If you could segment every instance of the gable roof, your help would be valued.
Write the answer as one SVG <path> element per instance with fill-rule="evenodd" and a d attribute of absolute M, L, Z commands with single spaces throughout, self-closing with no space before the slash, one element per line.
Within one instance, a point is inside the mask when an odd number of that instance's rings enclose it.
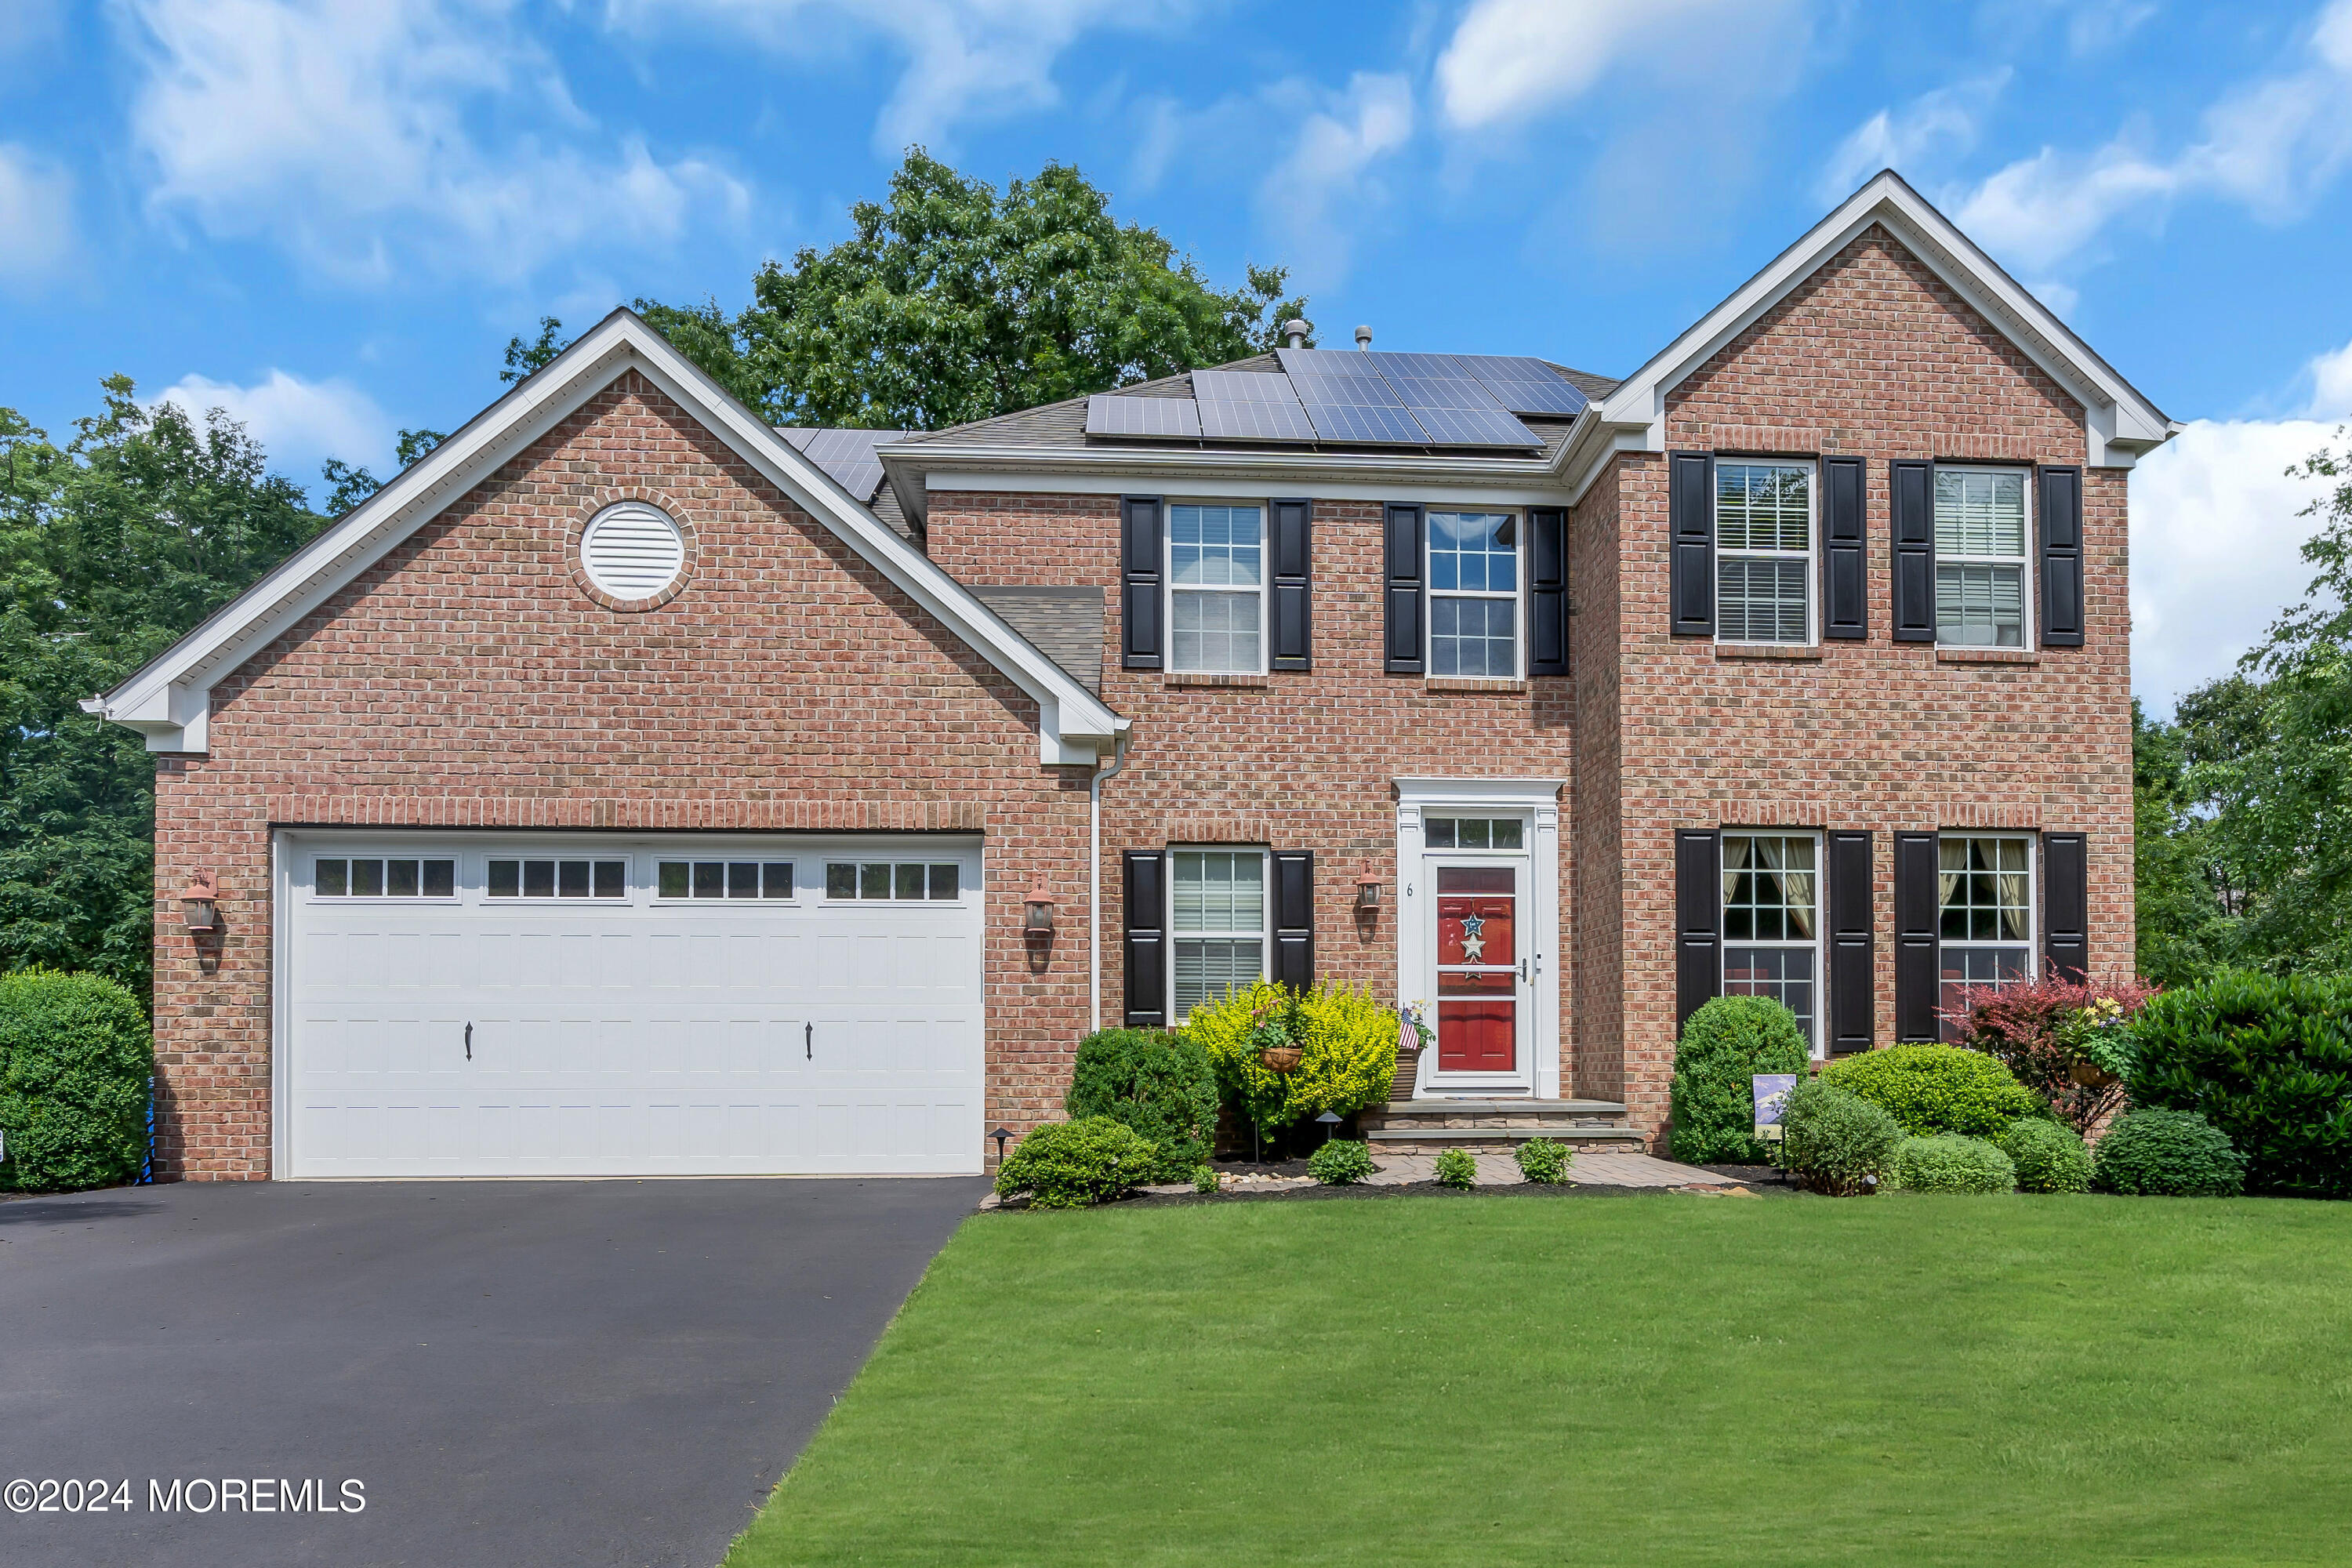
<path fill-rule="evenodd" d="M 205 751 L 212 687 L 625 372 L 640 373 L 728 444 L 752 467 L 1039 704 L 1043 764 L 1091 764 L 1129 725 L 1004 619 L 880 521 L 812 458 L 737 402 L 634 311 L 619 309 L 330 528 L 115 689 L 82 704 L 85 710 L 146 732 L 150 751 Z"/>
<path fill-rule="evenodd" d="M 1892 169 L 1885 169 L 1588 411 L 1570 446 L 1567 475 L 1571 491 L 1579 496 L 1614 450 L 1664 450 L 1667 398 L 1673 389 L 1872 226 L 1881 226 L 2084 407 L 2088 461 L 2095 466 L 2130 466 L 2138 456 L 2168 440 L 2175 428 L 2166 416 Z"/>

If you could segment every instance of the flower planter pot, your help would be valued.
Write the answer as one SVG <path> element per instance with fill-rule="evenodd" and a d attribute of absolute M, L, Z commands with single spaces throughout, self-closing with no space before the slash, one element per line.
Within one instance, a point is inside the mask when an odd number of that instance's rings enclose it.
<path fill-rule="evenodd" d="M 1258 1052 L 1258 1060 L 1266 1069 L 1278 1075 L 1286 1075 L 1297 1069 L 1303 1059 L 1303 1050 L 1295 1047 L 1265 1047 Z"/>
<path fill-rule="evenodd" d="M 2077 1061 L 2070 1065 L 2069 1080 L 2077 1086 L 2088 1088 L 2108 1088 L 2120 1081 L 2116 1077 L 2094 1064 Z"/>

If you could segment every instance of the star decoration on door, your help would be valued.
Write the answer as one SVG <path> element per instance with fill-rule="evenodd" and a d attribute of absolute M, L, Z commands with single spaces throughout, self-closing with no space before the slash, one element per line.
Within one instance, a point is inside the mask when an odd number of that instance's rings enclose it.
<path fill-rule="evenodd" d="M 1465 963 L 1478 963 L 1483 962 L 1484 941 L 1483 936 L 1484 917 L 1475 914 L 1464 917 L 1463 925 L 1462 962 Z"/>

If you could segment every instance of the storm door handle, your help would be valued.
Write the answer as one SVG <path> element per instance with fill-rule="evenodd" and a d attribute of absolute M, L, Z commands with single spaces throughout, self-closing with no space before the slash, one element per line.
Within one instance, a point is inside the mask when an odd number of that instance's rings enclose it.
<path fill-rule="evenodd" d="M 805 1022 L 804 1026 L 804 1049 L 807 1059 L 813 1061 L 813 1038 L 814 1026 L 813 1022 Z"/>
<path fill-rule="evenodd" d="M 464 1033 L 466 1059 L 470 1062 L 472 1058 L 472 1039 L 474 1029 L 474 1024 L 470 1021 L 466 1024 Z"/>

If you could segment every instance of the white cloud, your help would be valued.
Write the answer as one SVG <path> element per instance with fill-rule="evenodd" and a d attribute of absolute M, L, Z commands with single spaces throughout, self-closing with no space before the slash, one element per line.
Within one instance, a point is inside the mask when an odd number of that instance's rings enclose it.
<path fill-rule="evenodd" d="M 2342 348 L 2313 357 L 2305 370 L 2313 384 L 2313 395 L 2304 412 L 2307 417 L 2320 420 L 2352 418 L 2352 342 Z"/>
<path fill-rule="evenodd" d="M 152 175 L 152 200 L 162 209 L 189 214 L 209 235 L 276 237 L 323 269 L 348 279 L 379 279 L 415 258 L 439 270 L 513 281 L 576 247 L 657 245 L 676 239 L 698 210 L 741 214 L 749 193 L 723 171 L 696 160 L 659 163 L 637 139 L 604 145 L 572 100 L 551 58 L 516 27 L 509 0 L 126 0 L 143 74 L 133 93 L 131 130 Z M 537 125 L 486 143 L 476 130 L 484 121 Z"/>
<path fill-rule="evenodd" d="M 394 424 L 365 392 L 339 377 L 310 383 L 275 367 L 263 379 L 245 387 L 192 374 L 161 394 L 153 402 L 176 404 L 199 424 L 209 410 L 218 407 L 245 426 L 267 454 L 270 468 L 308 485 L 325 458 L 333 457 L 384 473 L 394 455 Z"/>
<path fill-rule="evenodd" d="M 890 39 L 906 56 L 906 68 L 873 128 L 877 153 L 892 157 L 911 142 L 942 145 L 957 125 L 1053 106 L 1062 100 L 1052 71 L 1061 54 L 1090 30 L 1150 29 L 1186 20 L 1195 9 L 1192 0 L 608 0 L 606 15 L 615 25 L 646 30 L 683 16 L 719 24 L 777 51 L 806 55 L 839 52 L 845 40 L 872 33 Z"/>
<path fill-rule="evenodd" d="M 1415 119 L 1412 88 L 1402 76 L 1360 73 L 1324 107 L 1306 114 L 1286 154 L 1269 171 L 1258 191 L 1259 205 L 1270 226 L 1285 236 L 1300 280 L 1328 287 L 1345 274 L 1358 219 L 1381 204 L 1384 195 L 1372 174 L 1375 165 L 1410 142 Z"/>
<path fill-rule="evenodd" d="M 2143 145 L 2144 138 L 2126 132 L 2088 154 L 2046 147 L 2003 168 L 1954 202 L 1959 225 L 1990 250 L 2026 268 L 2048 268 L 2083 250 L 2111 223 L 2130 213 L 2159 214 L 2175 198 L 2201 195 L 2235 203 L 2265 222 L 2293 219 L 2352 159 L 2352 0 L 2333 0 L 2313 25 L 2310 65 L 2243 84 L 2205 110 L 2201 139 L 2168 157 Z"/>
<path fill-rule="evenodd" d="M 1899 111 L 1884 108 L 1846 137 L 1826 163 L 1816 184 L 1815 195 L 1826 206 L 1841 202 L 1880 169 L 1891 167 L 1909 174 L 1927 159 L 1968 151 L 1976 142 L 1983 116 L 2012 79 L 2013 71 L 2005 66 L 1996 71 L 1923 94 Z"/>
<path fill-rule="evenodd" d="M 0 280 L 32 283 L 55 276 L 74 248 L 71 175 L 67 171 L 16 143 L 0 143 Z"/>
<path fill-rule="evenodd" d="M 1754 35 L 1753 24 L 1790 6 L 1748 0 L 1474 0 L 1436 63 L 1436 84 L 1443 118 L 1456 130 L 1475 130 L 1519 120 L 1582 95 L 1628 57 L 1639 57 L 1667 79 L 1706 70 Z"/>

